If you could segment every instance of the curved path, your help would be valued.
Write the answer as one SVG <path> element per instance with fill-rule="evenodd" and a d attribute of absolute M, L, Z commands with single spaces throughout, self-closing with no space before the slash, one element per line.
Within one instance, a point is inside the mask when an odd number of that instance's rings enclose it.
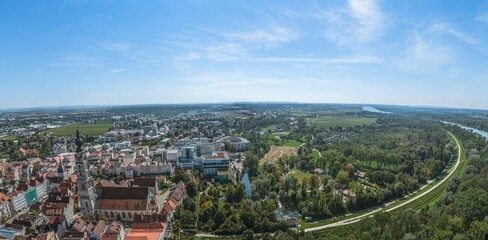
<path fill-rule="evenodd" d="M 318 153 L 320 155 L 318 156 L 322 158 L 322 156 L 321 152 L 316 149 L 312 149 L 312 151 L 314 151 Z"/>
<path fill-rule="evenodd" d="M 408 200 L 396 206 L 386 209 L 385 212 L 389 212 L 406 205 L 424 196 L 440 186 L 442 184 L 449 179 L 458 167 L 459 167 L 461 159 L 461 147 L 456 137 L 452 133 L 448 132 L 448 133 L 455 141 L 457 145 L 458 151 L 458 156 L 457 161 L 454 167 L 450 171 L 445 178 L 438 182 L 435 186 Z M 356 217 L 324 225 L 315 227 L 308 228 L 304 229 L 305 232 L 309 232 L 314 231 L 340 226 L 351 224 L 360 221 L 366 217 L 371 217 L 374 213 L 382 211 L 389 206 L 386 206 L 375 210 Z M 385 204 L 388 205 L 397 201 L 396 200 Z"/>

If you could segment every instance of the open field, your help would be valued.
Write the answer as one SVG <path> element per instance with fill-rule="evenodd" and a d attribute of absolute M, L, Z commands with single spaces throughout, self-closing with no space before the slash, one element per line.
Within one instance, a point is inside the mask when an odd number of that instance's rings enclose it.
<path fill-rule="evenodd" d="M 263 138 L 266 139 L 268 144 L 274 146 L 285 146 L 298 148 L 302 143 L 297 141 L 293 139 L 284 139 L 284 137 L 289 133 L 287 132 L 278 132 L 280 133 L 268 134 L 262 135 Z M 278 137 L 282 140 L 278 141 L 274 141 L 275 137 Z"/>
<path fill-rule="evenodd" d="M 248 115 L 237 112 L 220 112 L 216 114 L 215 113 L 215 117 L 222 118 L 247 118 L 250 116 Z"/>
<path fill-rule="evenodd" d="M 316 127 L 322 129 L 326 129 L 332 127 L 340 126 L 341 127 L 352 127 L 360 125 L 367 125 L 372 124 L 376 122 L 376 118 L 371 118 L 349 117 L 344 117 L 326 116 L 322 116 L 320 117 L 308 119 L 308 123 L 311 124 L 318 126 Z"/>
<path fill-rule="evenodd" d="M 13 140 L 17 138 L 19 136 L 15 135 L 7 135 L 9 136 L 2 137 L 1 140 Z"/>
<path fill-rule="evenodd" d="M 112 121 L 102 121 L 92 124 L 71 124 L 54 129 L 48 130 L 47 133 L 51 133 L 51 136 L 58 136 L 75 135 L 77 127 L 79 128 L 80 134 L 84 135 L 97 136 L 106 133 L 109 129 L 114 127 L 114 125 Z"/>
<path fill-rule="evenodd" d="M 287 140 L 283 142 L 283 146 L 293 147 L 298 148 L 301 144 L 301 143 L 295 140 Z"/>
<path fill-rule="evenodd" d="M 267 130 L 276 130 L 278 126 L 275 124 L 274 124 L 264 127 L 261 128 L 262 131 Z"/>
<path fill-rule="evenodd" d="M 307 111 L 303 110 L 290 112 L 291 115 L 296 116 L 308 116 L 313 115 L 332 114 L 336 114 L 353 113 L 357 113 L 362 111 L 362 108 L 354 107 L 347 107 L 343 108 L 333 109 L 325 110 L 321 110 Z"/>
<path fill-rule="evenodd" d="M 273 135 L 284 136 L 284 135 L 288 135 L 290 133 L 287 131 L 283 131 L 281 132 L 277 132 L 273 133 Z"/>
<path fill-rule="evenodd" d="M 266 162 L 274 162 L 278 160 L 280 158 L 286 155 L 298 154 L 297 153 L 297 149 L 296 147 L 284 146 L 271 146 L 271 148 L 269 152 L 265 155 L 263 159 L 260 160 L 260 164 L 264 164 Z"/>
<path fill-rule="evenodd" d="M 289 174 L 297 178 L 300 184 L 302 183 L 304 178 L 306 177 L 309 178 L 313 176 L 315 174 L 302 172 L 301 171 L 297 171 Z"/>

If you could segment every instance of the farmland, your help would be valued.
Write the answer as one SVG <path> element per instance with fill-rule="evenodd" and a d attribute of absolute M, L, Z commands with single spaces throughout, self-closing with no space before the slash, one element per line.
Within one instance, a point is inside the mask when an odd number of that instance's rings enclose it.
<path fill-rule="evenodd" d="M 315 126 L 320 129 L 327 129 L 331 127 L 338 127 L 336 126 L 345 127 L 351 127 L 363 125 L 367 125 L 372 124 L 376 122 L 376 118 L 353 117 L 347 117 L 325 116 L 320 116 L 320 117 L 308 119 L 308 123 Z"/>
<path fill-rule="evenodd" d="M 78 127 L 82 135 L 97 136 L 105 133 L 110 130 L 109 129 L 114 127 L 113 122 L 111 121 L 101 121 L 96 123 L 90 124 L 77 124 L 75 123 L 64 126 L 54 129 L 48 131 L 47 133 L 52 135 L 50 136 L 67 136 L 76 134 L 76 130 Z"/>

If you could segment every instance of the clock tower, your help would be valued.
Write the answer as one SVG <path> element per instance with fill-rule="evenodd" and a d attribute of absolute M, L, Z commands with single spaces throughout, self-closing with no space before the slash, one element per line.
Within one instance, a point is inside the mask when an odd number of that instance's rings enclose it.
<path fill-rule="evenodd" d="M 77 188 L 79 197 L 80 209 L 83 215 L 85 220 L 91 220 L 95 219 L 94 208 L 95 210 L 95 203 L 97 196 L 95 190 L 92 176 L 88 173 L 88 165 L 84 151 L 82 149 L 83 141 L 81 137 L 78 128 L 77 130 L 75 143 L 76 147 L 76 164 L 77 184 Z"/>

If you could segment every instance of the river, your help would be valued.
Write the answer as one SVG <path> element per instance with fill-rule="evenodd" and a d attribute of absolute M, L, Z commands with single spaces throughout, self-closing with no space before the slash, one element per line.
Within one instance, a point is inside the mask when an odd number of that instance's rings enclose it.
<path fill-rule="evenodd" d="M 242 178 L 243 179 L 241 179 L 244 184 L 245 188 L 246 194 L 248 197 L 252 197 L 251 183 L 250 182 L 249 177 L 247 171 Z"/>
<path fill-rule="evenodd" d="M 367 106 L 365 107 L 363 107 L 362 110 L 365 111 L 376 113 L 379 113 L 390 114 L 390 112 L 382 111 L 373 107 Z"/>
<path fill-rule="evenodd" d="M 471 131 L 474 133 L 478 134 L 482 136 L 488 141 L 488 132 L 478 129 L 470 127 L 469 127 L 456 123 L 449 122 L 445 121 L 440 121 L 446 124 L 455 125 L 460 127 L 466 130 Z"/>

